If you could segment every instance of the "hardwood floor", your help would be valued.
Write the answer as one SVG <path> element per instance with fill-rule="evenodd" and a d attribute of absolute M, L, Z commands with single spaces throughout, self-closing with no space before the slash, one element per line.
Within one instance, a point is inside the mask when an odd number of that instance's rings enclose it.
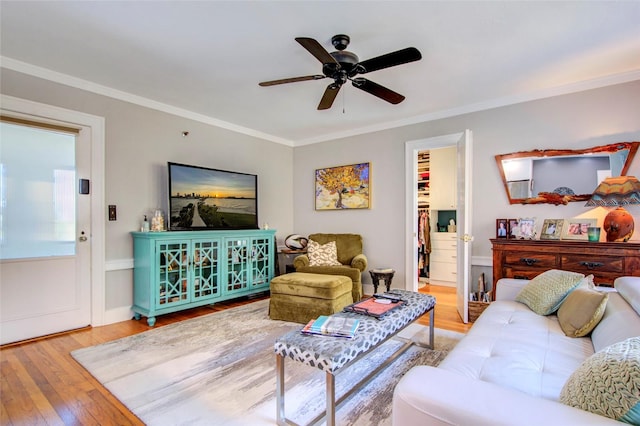
<path fill-rule="evenodd" d="M 0 348 L 0 425 L 11 425 L 144 425 L 141 421 L 135 416 L 70 356 L 70 352 L 85 347 L 91 346 L 149 330 L 145 320 L 137 321 L 131 320 L 105 326 L 81 329 Z M 426 285 L 419 290 L 436 296 L 435 327 L 465 333 L 472 325 L 462 323 L 456 311 L 455 289 Z M 158 327 L 267 298 L 267 296 L 219 303 L 211 307 L 195 308 L 187 311 L 159 316 L 156 325 Z M 425 325 L 429 324 L 428 314 L 417 321 Z"/>

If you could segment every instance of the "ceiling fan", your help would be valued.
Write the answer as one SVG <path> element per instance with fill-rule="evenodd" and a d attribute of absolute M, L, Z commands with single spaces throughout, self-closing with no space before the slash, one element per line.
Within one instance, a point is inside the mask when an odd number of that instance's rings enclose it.
<path fill-rule="evenodd" d="M 374 71 L 420 60 L 422 57 L 420 52 L 414 47 L 406 48 L 360 62 L 357 55 L 345 50 L 350 41 L 350 36 L 342 34 L 332 36 L 332 44 L 337 50 L 330 53 L 313 38 L 299 37 L 294 39 L 323 64 L 321 74 L 273 80 L 259 83 L 262 87 L 288 83 L 329 78 L 333 79 L 332 83 L 328 85 L 317 108 L 319 110 L 330 109 L 342 85 L 350 80 L 353 86 L 388 102 L 392 104 L 398 104 L 406 98 L 402 95 L 363 77 L 357 77 L 358 74 L 364 74 Z"/>

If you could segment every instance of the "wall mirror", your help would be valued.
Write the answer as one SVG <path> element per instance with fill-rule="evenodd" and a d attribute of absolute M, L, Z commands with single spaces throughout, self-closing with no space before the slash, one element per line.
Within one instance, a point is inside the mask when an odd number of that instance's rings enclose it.
<path fill-rule="evenodd" d="M 593 191 L 604 178 L 625 175 L 638 149 L 640 142 L 620 142 L 612 144 L 579 150 L 553 150 L 555 149 L 526 151 L 495 156 L 507 196 L 511 204 L 529 204 L 548 203 L 557 205 L 575 201 L 585 201 L 590 199 Z"/>

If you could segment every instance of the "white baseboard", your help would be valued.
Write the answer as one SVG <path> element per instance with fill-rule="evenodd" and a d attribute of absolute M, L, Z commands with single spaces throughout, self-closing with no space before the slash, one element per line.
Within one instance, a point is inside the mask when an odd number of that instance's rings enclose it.
<path fill-rule="evenodd" d="M 486 256 L 472 256 L 471 262 L 472 266 L 483 266 L 492 267 L 493 265 L 493 261 L 492 257 Z"/>

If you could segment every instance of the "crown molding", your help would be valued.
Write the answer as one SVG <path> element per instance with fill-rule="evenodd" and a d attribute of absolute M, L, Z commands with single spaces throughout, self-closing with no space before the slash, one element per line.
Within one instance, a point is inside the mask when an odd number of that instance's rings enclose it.
<path fill-rule="evenodd" d="M 241 126 L 221 120 L 122 91 L 20 61 L 0 55 L 0 67 L 8 69 L 87 91 L 171 114 L 261 139 L 293 147 L 301 146 L 339 139 L 437 120 L 485 110 L 589 90 L 640 80 L 640 70 L 634 70 L 626 72 L 539 90 L 517 95 L 498 98 L 454 108 L 406 118 L 401 120 L 391 121 L 345 131 L 294 141 Z"/>
<path fill-rule="evenodd" d="M 585 91 L 634 81 L 640 80 L 640 70 L 633 70 L 628 72 L 616 74 L 535 91 L 512 96 L 503 97 L 450 109 L 406 118 L 401 120 L 381 123 L 371 126 L 300 140 L 296 142 L 296 146 L 306 145 L 380 131 L 457 116 L 525 102 Z"/>
<path fill-rule="evenodd" d="M 0 67 L 15 71 L 61 84 L 94 93 L 167 113 L 222 128 L 235 132 L 285 145 L 294 147 L 294 142 L 290 140 L 258 131 L 204 115 L 122 91 L 48 69 L 37 66 L 4 56 L 0 56 Z"/>

